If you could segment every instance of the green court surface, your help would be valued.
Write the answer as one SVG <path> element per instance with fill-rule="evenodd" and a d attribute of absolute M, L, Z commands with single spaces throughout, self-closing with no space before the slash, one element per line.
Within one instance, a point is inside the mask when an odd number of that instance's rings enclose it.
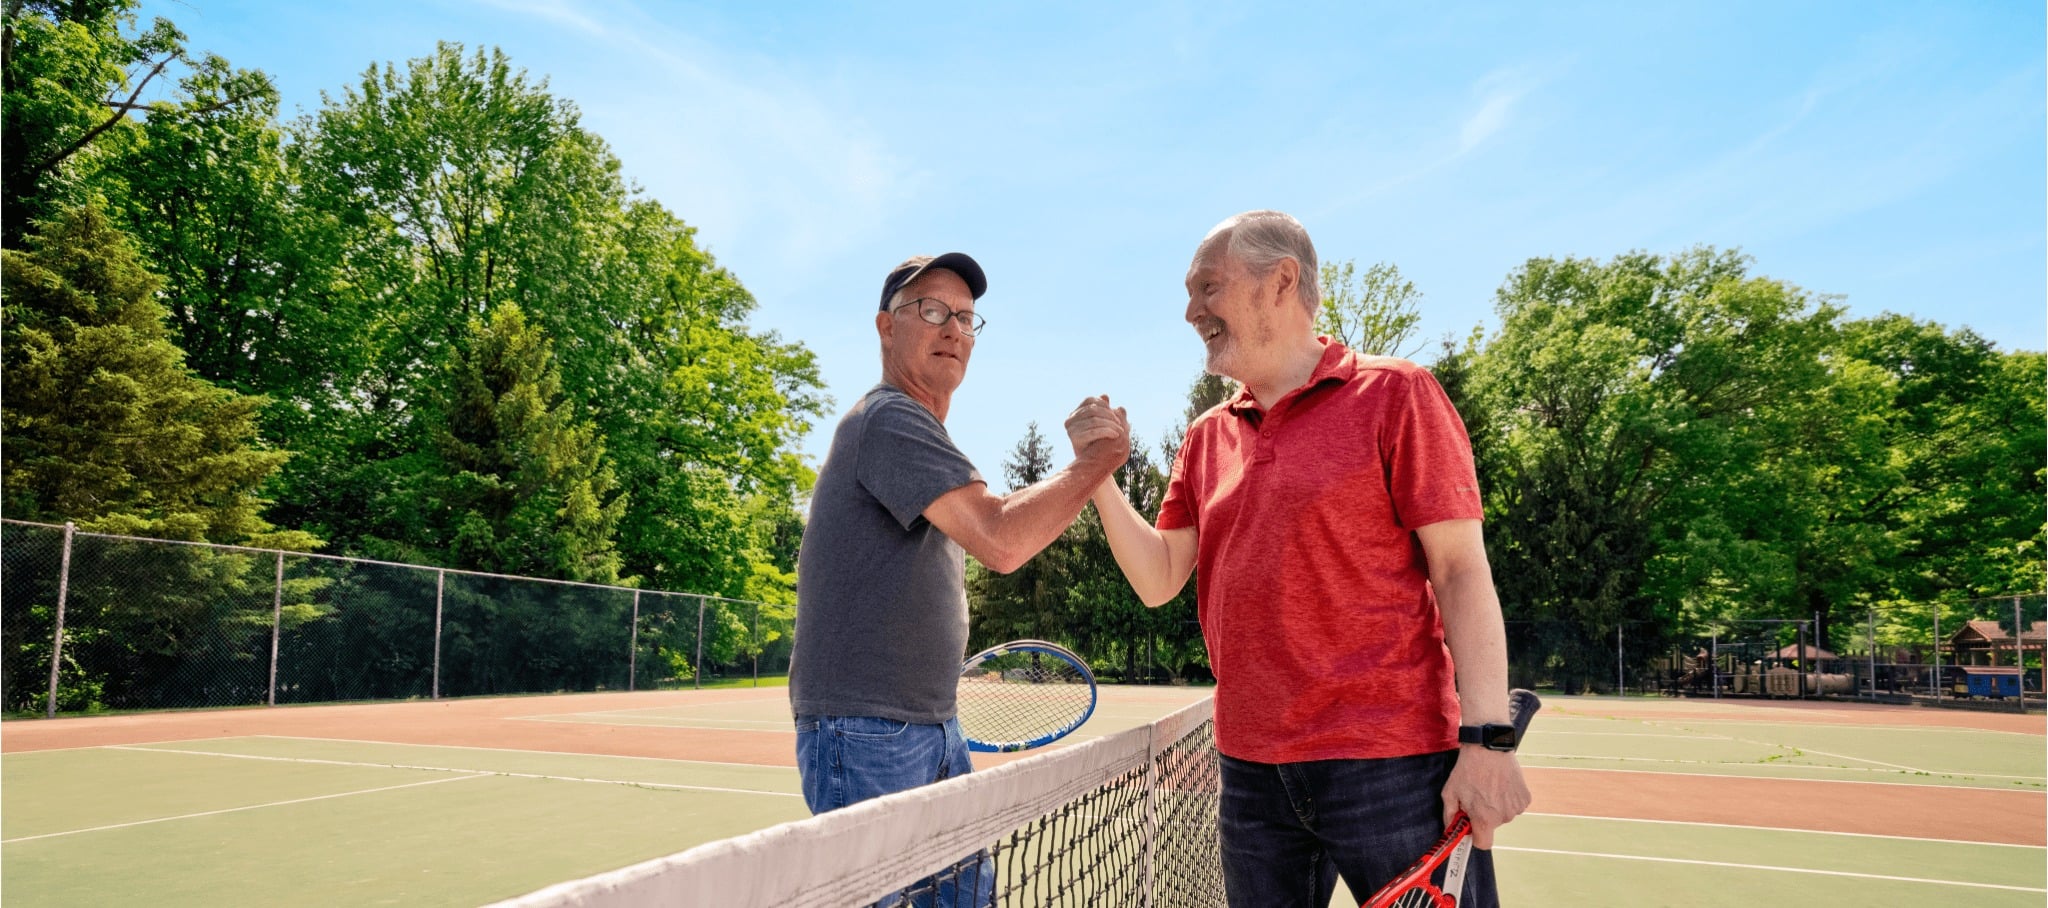
<path fill-rule="evenodd" d="M 1583 717 L 1574 715 L 1546 715 L 1522 750 L 1522 764 L 1536 767 L 1629 769 L 1786 779 L 1863 781 L 2043 791 L 2043 740 L 2042 736 L 1976 729 L 1738 721 L 1710 718 L 1691 720 Z"/>
<path fill-rule="evenodd" d="M 333 736 L 261 734 L 8 753 L 0 761 L 0 890 L 8 906 L 477 905 L 806 816 L 793 767 L 485 747 L 390 743 Z M 1830 817 L 1854 816 L 1862 780 L 1966 790 L 1998 789 L 2032 811 L 2048 801 L 2042 734 L 1849 722 L 1833 716 L 1795 722 L 1743 705 L 1556 698 L 1530 734 L 1523 758 L 1538 798 L 1534 811 L 1499 831 L 1495 856 L 1506 904 L 1596 906 L 1782 904 L 2040 906 L 2048 899 L 2048 853 L 2038 843 L 2002 844 L 1710 823 L 1567 815 L 1544 807 L 1545 766 L 1582 783 L 1588 770 L 1781 780 L 1801 786 Z M 526 698 L 502 728 L 674 735 L 678 741 L 746 735 L 778 753 L 794 744 L 781 691 L 744 699 L 704 692 L 666 692 L 643 708 L 616 697 L 593 709 L 575 697 Z M 1205 691 L 1105 688 L 1097 713 L 1076 739 L 1105 735 L 1153 721 Z"/>
<path fill-rule="evenodd" d="M 1496 865 L 1506 895 L 1525 905 L 1624 906 L 1832 905 L 1902 905 L 1931 904 L 1993 908 L 2043 905 L 2048 879 L 2041 848 L 1783 830 L 1538 815 L 1523 816 L 1503 830 L 1496 844 Z"/>

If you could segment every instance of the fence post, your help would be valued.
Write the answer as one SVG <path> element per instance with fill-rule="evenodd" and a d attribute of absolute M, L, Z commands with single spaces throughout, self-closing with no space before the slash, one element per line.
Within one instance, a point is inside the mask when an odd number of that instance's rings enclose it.
<path fill-rule="evenodd" d="M 641 591 L 636 589 L 633 596 L 632 621 L 629 639 L 629 669 L 628 688 L 629 692 L 636 690 L 637 665 L 637 633 Z"/>
<path fill-rule="evenodd" d="M 284 551 L 277 552 L 273 607 L 273 622 L 270 652 L 268 691 L 266 705 L 276 706 L 276 686 L 278 667 L 281 620 L 281 603 L 284 563 Z"/>
<path fill-rule="evenodd" d="M 1869 684 L 1873 701 L 1877 698 L 1875 671 L 1874 613 L 1874 608 L 1867 609 L 1867 639 L 1869 674 Z"/>
<path fill-rule="evenodd" d="M 1710 683 L 1712 687 L 1714 700 L 1719 698 L 1719 673 L 1718 650 L 1718 629 L 1710 637 Z"/>
<path fill-rule="evenodd" d="M 1940 611 L 1940 604 L 1938 600 L 1933 606 L 1933 639 L 1932 643 L 1933 665 L 1933 677 L 1931 684 L 1934 699 L 1938 702 L 1941 698 L 1941 674 L 1940 627 L 1939 623 Z"/>
<path fill-rule="evenodd" d="M 1798 660 L 1798 698 L 1803 700 L 1808 697 L 1807 675 L 1812 669 L 1815 660 L 1809 657 L 1806 641 L 1807 626 L 1804 622 L 1795 623 Z M 1816 638 L 1813 649 L 1818 650 L 1818 642 Z"/>
<path fill-rule="evenodd" d="M 1623 675 L 1625 656 L 1623 631 L 1625 622 L 1618 622 L 1617 627 L 1617 696 L 1625 696 L 1625 680 Z"/>
<path fill-rule="evenodd" d="M 75 524 L 67 520 L 64 526 L 64 539 L 60 564 L 60 581 L 55 610 L 46 717 L 55 718 L 57 706 L 65 612 L 68 595 L 68 579 L 75 528 Z"/>
<path fill-rule="evenodd" d="M 2019 596 L 2014 596 L 2012 600 L 2014 619 L 2014 666 L 2018 669 L 2015 700 L 2020 712 L 2025 713 L 2025 679 L 2024 656 L 2024 628 L 2022 621 L 2021 600 Z"/>
<path fill-rule="evenodd" d="M 698 595 L 699 611 L 696 644 L 694 680 L 696 688 L 701 689 L 703 669 L 703 646 L 705 599 L 703 595 Z"/>
<path fill-rule="evenodd" d="M 759 619 L 760 603 L 755 602 L 752 609 L 752 621 L 749 642 L 749 650 L 752 656 L 753 668 L 753 686 L 758 688 L 759 672 L 759 659 L 761 644 L 759 630 Z"/>
<path fill-rule="evenodd" d="M 439 681 L 441 670 L 442 638 L 443 606 L 445 583 L 445 569 L 437 569 L 436 603 L 434 629 L 434 650 L 432 676 L 431 699 L 440 699 L 440 688 Z"/>

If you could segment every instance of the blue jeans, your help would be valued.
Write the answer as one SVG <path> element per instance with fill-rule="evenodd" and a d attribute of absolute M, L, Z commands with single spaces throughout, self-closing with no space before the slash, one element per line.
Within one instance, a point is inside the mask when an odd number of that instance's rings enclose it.
<path fill-rule="evenodd" d="M 1222 859 L 1229 905 L 1262 908 L 1327 908 L 1338 874 L 1361 901 L 1428 851 L 1443 833 L 1441 792 L 1458 752 L 1447 752 L 1389 759 L 1312 761 L 1286 764 L 1266 764 L 1221 757 L 1222 799 L 1219 810 Z M 1472 851 L 1459 908 L 1498 908 L 1490 851 Z"/>
<path fill-rule="evenodd" d="M 939 725 L 924 725 L 883 718 L 858 716 L 798 716 L 796 753 L 805 801 L 815 814 L 972 772 L 970 754 L 956 718 Z M 952 867 L 875 903 L 886 906 L 905 904 L 926 908 L 976 908 L 993 904 L 994 863 L 983 853 L 967 857 Z"/>

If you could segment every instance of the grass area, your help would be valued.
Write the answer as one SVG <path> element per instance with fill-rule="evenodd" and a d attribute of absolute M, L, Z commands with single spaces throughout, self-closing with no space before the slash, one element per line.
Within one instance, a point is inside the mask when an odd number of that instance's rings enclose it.
<path fill-rule="evenodd" d="M 734 677 L 703 680 L 702 689 L 720 689 L 766 687 L 788 687 L 788 679 L 786 675 L 763 675 L 757 681 L 750 677 Z"/>

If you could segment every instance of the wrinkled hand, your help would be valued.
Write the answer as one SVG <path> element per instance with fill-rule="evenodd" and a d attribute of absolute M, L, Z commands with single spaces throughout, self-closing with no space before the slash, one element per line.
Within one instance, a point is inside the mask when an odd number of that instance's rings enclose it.
<path fill-rule="evenodd" d="M 1525 811 L 1531 803 L 1531 796 L 1524 782 L 1520 766 L 1514 755 L 1471 746 L 1462 746 L 1459 758 L 1443 789 L 1444 819 L 1446 826 L 1461 808 L 1471 822 L 1474 846 L 1485 850 L 1492 847 L 1494 831 Z"/>
<path fill-rule="evenodd" d="M 1065 425 L 1076 459 L 1109 464 L 1112 469 L 1123 464 L 1128 458 L 1130 450 L 1130 435 L 1127 417 L 1123 409 L 1111 407 L 1107 395 L 1084 399 L 1066 419 Z"/>

